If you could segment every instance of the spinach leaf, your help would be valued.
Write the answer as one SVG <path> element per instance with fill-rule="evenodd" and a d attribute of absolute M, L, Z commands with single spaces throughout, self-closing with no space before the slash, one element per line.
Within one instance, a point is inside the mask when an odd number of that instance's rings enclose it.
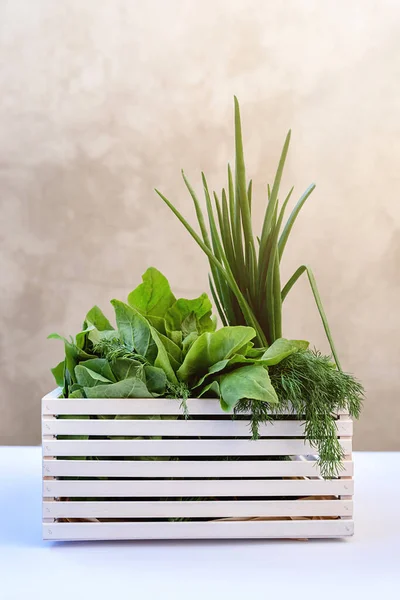
<path fill-rule="evenodd" d="M 152 335 L 158 351 L 156 358 L 154 361 L 154 366 L 163 369 L 165 373 L 167 378 L 171 383 L 175 384 L 179 383 L 178 382 L 177 378 L 170 359 L 166 349 L 161 340 L 157 332 L 154 328 L 150 327 Z"/>
<path fill-rule="evenodd" d="M 116 379 L 109 363 L 107 359 L 103 358 L 94 358 L 81 362 L 80 365 L 102 376 L 111 382 L 116 382 Z"/>
<path fill-rule="evenodd" d="M 89 369 L 85 367 L 80 364 L 75 367 L 75 373 L 76 379 L 79 385 L 85 388 L 93 387 L 99 385 L 109 384 L 112 382 L 98 373 Z"/>
<path fill-rule="evenodd" d="M 76 391 L 82 391 L 82 386 L 76 383 L 74 384 L 72 384 L 69 388 L 69 392 L 72 393 Z"/>
<path fill-rule="evenodd" d="M 84 392 L 83 389 L 79 388 L 80 389 L 75 389 L 74 391 L 70 392 L 68 397 L 71 398 L 84 398 L 86 397 Z"/>
<path fill-rule="evenodd" d="M 182 381 L 194 384 L 206 373 L 211 366 L 222 360 L 231 358 L 237 351 L 255 337 L 255 332 L 253 328 L 242 326 L 234 326 L 232 327 L 225 327 L 214 332 L 206 332 L 202 334 L 194 341 L 187 354 L 181 367 L 177 372 L 178 377 Z"/>
<path fill-rule="evenodd" d="M 279 402 L 277 395 L 271 383 L 267 368 L 260 365 L 248 365 L 239 368 L 225 375 L 221 375 L 219 382 L 220 386 L 221 400 L 221 406 L 224 411 L 228 411 L 233 409 L 239 400 L 243 399 L 258 400 L 275 404 Z"/>
<path fill-rule="evenodd" d="M 63 387 L 64 383 L 64 375 L 65 361 L 63 360 L 55 367 L 51 369 L 51 371 L 55 379 L 57 386 L 62 387 Z"/>
<path fill-rule="evenodd" d="M 144 315 L 149 323 L 151 325 L 160 333 L 164 335 L 166 335 L 167 334 L 165 324 L 165 319 L 161 317 L 145 314 L 147 315 Z"/>
<path fill-rule="evenodd" d="M 64 383 L 64 395 L 68 394 L 68 386 L 77 382 L 74 371 L 75 367 L 80 361 L 96 358 L 96 356 L 88 353 L 79 347 L 72 341 L 70 341 L 56 333 L 48 335 L 48 339 L 57 339 L 64 342 L 65 354 Z"/>
<path fill-rule="evenodd" d="M 158 332 L 158 335 L 166 350 L 168 354 L 171 363 L 174 367 L 174 371 L 178 370 L 182 363 L 183 358 L 182 356 L 182 352 L 179 346 L 166 336 Z"/>
<path fill-rule="evenodd" d="M 114 383 L 107 385 L 100 385 L 93 387 L 84 387 L 84 390 L 87 396 L 91 398 L 149 398 L 153 397 L 143 380 L 137 377 L 133 377 Z"/>
<path fill-rule="evenodd" d="M 91 326 L 96 329 L 100 331 L 114 330 L 113 326 L 112 326 L 99 307 L 96 304 L 87 314 L 84 321 L 82 329 L 85 330 Z"/>
<path fill-rule="evenodd" d="M 308 342 L 303 340 L 288 340 L 284 338 L 279 338 L 262 354 L 261 359 L 265 364 L 270 366 L 275 365 L 282 361 L 283 359 L 300 350 L 304 350 L 308 348 Z"/>
<path fill-rule="evenodd" d="M 151 332 L 151 327 L 148 322 L 138 310 L 118 300 L 112 300 L 111 303 L 115 310 L 117 326 L 121 340 L 129 351 L 134 351 L 145 358 L 150 362 L 153 363 L 157 355 L 157 348 Z"/>
<path fill-rule="evenodd" d="M 90 332 L 93 328 L 94 327 L 90 326 L 89 327 L 77 333 L 75 337 L 75 345 L 81 350 L 85 351 L 90 354 L 92 347 L 89 343 L 90 342 L 89 337 Z"/>
<path fill-rule="evenodd" d="M 143 364 L 136 360 L 127 358 L 119 358 L 112 362 L 112 371 L 115 377 L 118 381 L 129 378 L 137 377 L 139 373 L 143 371 Z"/>
<path fill-rule="evenodd" d="M 256 361 L 253 359 L 249 359 L 241 355 L 236 354 L 229 359 L 225 359 L 218 362 L 211 366 L 208 370 L 206 374 L 202 376 L 198 382 L 194 387 L 196 389 L 202 386 L 205 381 L 213 377 L 218 373 L 225 371 L 227 372 L 239 366 L 243 366 L 247 364 L 255 364 Z"/>
<path fill-rule="evenodd" d="M 185 357 L 191 347 L 195 341 L 199 336 L 198 336 L 197 332 L 193 332 L 190 334 L 183 340 L 182 345 L 182 353 Z"/>
<path fill-rule="evenodd" d="M 215 331 L 216 325 L 215 320 L 211 317 L 212 313 L 212 306 L 207 294 L 205 293 L 194 299 L 179 299 L 170 307 L 165 316 L 166 328 L 167 332 L 181 331 L 183 338 L 194 332 L 200 334 L 206 332 L 211 332 Z"/>
<path fill-rule="evenodd" d="M 167 384 L 167 378 L 165 373 L 163 369 L 149 365 L 145 365 L 144 370 L 145 380 L 147 388 L 153 395 L 162 395 L 165 393 Z"/>
<path fill-rule="evenodd" d="M 205 386 L 199 394 L 197 394 L 200 399 L 202 397 L 207 398 L 219 398 L 220 400 L 220 389 L 219 382 L 215 380 Z"/>
<path fill-rule="evenodd" d="M 164 370 L 169 381 L 173 383 L 177 383 L 176 375 L 173 369 L 166 349 L 162 342 L 158 333 L 149 323 L 144 316 L 139 313 L 136 309 L 117 300 L 111 300 L 115 310 L 118 329 L 121 339 L 129 351 L 135 351 L 146 359 L 151 364 Z"/>
<path fill-rule="evenodd" d="M 128 304 L 146 316 L 164 317 L 165 313 L 175 303 L 175 298 L 171 291 L 169 283 L 165 276 L 159 271 L 151 266 L 142 276 L 143 283 L 142 283 L 128 295 Z"/>

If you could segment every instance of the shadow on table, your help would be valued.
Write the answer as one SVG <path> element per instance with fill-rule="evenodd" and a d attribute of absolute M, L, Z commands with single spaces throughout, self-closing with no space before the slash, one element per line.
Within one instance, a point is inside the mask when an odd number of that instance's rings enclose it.
<path fill-rule="evenodd" d="M 99 548 L 107 546 L 107 548 L 122 548 L 128 546 L 134 546 L 138 548 L 150 548 L 155 545 L 159 549 L 171 549 L 175 547 L 197 548 L 213 546 L 227 546 L 231 547 L 233 542 L 238 547 L 242 546 L 255 545 L 293 544 L 301 544 L 305 542 L 309 544 L 316 544 L 322 542 L 332 544 L 346 544 L 350 540 L 342 539 L 322 539 L 303 540 L 281 539 L 256 539 L 221 539 L 215 540 L 211 539 L 183 540 L 159 540 L 155 539 L 151 540 L 130 540 L 108 541 L 101 540 L 91 541 L 70 541 L 48 542 L 54 550 L 66 548 L 80 547 L 89 549 L 92 548 Z"/>

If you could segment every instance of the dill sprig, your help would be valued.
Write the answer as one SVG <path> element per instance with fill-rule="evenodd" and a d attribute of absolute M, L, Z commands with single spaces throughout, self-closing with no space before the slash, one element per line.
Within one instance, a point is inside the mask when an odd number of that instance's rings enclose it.
<path fill-rule="evenodd" d="M 127 349 L 127 347 L 117 337 L 110 339 L 103 339 L 94 345 L 94 351 L 100 356 L 107 359 L 111 362 L 115 362 L 119 358 L 135 360 L 144 364 L 149 364 L 145 357 L 133 351 Z"/>
<path fill-rule="evenodd" d="M 185 419 L 189 419 L 189 414 L 188 410 L 187 401 L 190 395 L 190 391 L 186 383 L 180 381 L 176 384 L 169 382 L 167 382 L 167 388 L 166 398 L 173 398 L 181 400 L 180 408 L 182 408 L 184 415 Z"/>
<path fill-rule="evenodd" d="M 317 451 L 319 456 L 318 461 L 322 476 L 327 479 L 338 476 L 344 456 L 337 434 L 335 413 L 341 410 L 347 410 L 352 417 L 359 418 L 364 392 L 362 385 L 350 374 L 338 370 L 329 356 L 325 356 L 318 352 L 306 350 L 293 354 L 278 364 L 269 368 L 269 374 L 280 401 L 279 405 L 271 405 L 258 401 L 242 400 L 237 406 L 235 412 L 244 412 L 250 408 L 252 413 L 251 424 L 253 439 L 257 439 L 259 423 L 270 421 L 272 413 L 283 408 L 300 417 L 305 417 L 305 438 Z"/>
<path fill-rule="evenodd" d="M 259 439 L 259 425 L 268 422 L 273 422 L 273 417 L 271 414 L 271 408 L 269 403 L 256 400 L 245 399 L 241 399 L 237 404 L 234 411 L 235 414 L 246 413 L 251 413 L 251 418 L 250 423 L 252 435 L 252 439 L 255 440 Z"/>

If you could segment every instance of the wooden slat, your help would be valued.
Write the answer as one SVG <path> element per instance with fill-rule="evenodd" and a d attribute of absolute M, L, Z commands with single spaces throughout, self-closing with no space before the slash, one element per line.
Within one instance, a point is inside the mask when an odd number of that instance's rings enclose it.
<path fill-rule="evenodd" d="M 139 420 L 126 420 L 104 419 L 98 420 L 56 419 L 43 420 L 43 432 L 50 435 L 82 435 L 105 436 L 169 436 L 192 437 L 196 436 L 215 437 L 251 437 L 249 423 L 244 421 L 220 420 L 184 420 L 186 421 L 145 419 Z M 304 437 L 304 423 L 300 421 L 288 420 L 279 420 L 272 423 L 260 424 L 259 431 L 260 437 Z M 339 436 L 350 436 L 352 432 L 352 420 L 342 420 L 337 422 L 337 431 Z"/>
<path fill-rule="evenodd" d="M 243 522 L 222 521 L 200 522 L 176 522 L 112 523 L 56 523 L 43 526 L 43 538 L 47 540 L 87 540 L 158 539 L 203 539 L 276 538 L 312 538 L 343 537 L 352 535 L 354 530 L 353 521 L 340 519 L 336 520 L 247 521 Z"/>
<path fill-rule="evenodd" d="M 273 439 L 243 440 L 216 439 L 212 440 L 187 440 L 183 439 L 173 440 L 61 440 L 43 442 L 43 456 L 50 456 L 181 456 L 216 456 L 287 455 L 312 454 L 316 451 L 309 443 L 299 439 L 288 439 L 277 440 Z M 346 455 L 351 451 L 351 440 L 341 440 L 341 445 Z"/>
<path fill-rule="evenodd" d="M 49 415 L 68 414 L 79 415 L 182 415 L 183 411 L 179 400 L 171 399 L 160 399 L 153 398 L 149 399 L 69 399 L 43 400 L 43 415 Z M 188 399 L 189 413 L 195 415 L 224 415 L 218 400 L 206 399 Z"/>
<path fill-rule="evenodd" d="M 42 403 L 42 415 L 57 415 L 61 414 L 70 415 L 182 415 L 183 411 L 179 400 L 154 398 L 148 399 L 52 399 L 52 397 L 44 397 Z M 233 413 L 224 413 L 221 408 L 218 400 L 208 399 L 189 399 L 187 402 L 189 415 L 217 415 L 222 416 Z M 277 411 L 277 414 L 289 414 L 287 410 Z"/>
<path fill-rule="evenodd" d="M 304 476 L 315 477 L 320 476 L 320 471 L 316 461 L 282 461 L 278 460 L 272 461 L 263 460 L 231 461 L 222 460 L 216 461 L 197 460 L 193 461 L 164 461 L 132 460 L 128 461 L 88 460 L 59 460 L 45 459 L 43 465 L 43 475 L 48 476 L 97 477 L 132 477 L 136 478 L 177 477 L 201 477 L 287 477 Z M 353 461 L 344 461 L 342 474 L 351 477 L 353 473 Z"/>
<path fill-rule="evenodd" d="M 292 479 L 284 480 L 194 480 L 186 479 L 184 480 L 144 480 L 113 481 L 101 480 L 88 481 L 82 480 L 52 480 L 43 482 L 43 497 L 57 497 L 178 497 L 236 496 L 300 496 L 353 494 L 353 480 Z"/>
<path fill-rule="evenodd" d="M 71 501 L 43 502 L 43 516 L 49 518 L 155 518 L 178 517 L 252 517 L 269 516 L 273 517 L 296 516 L 351 516 L 353 507 L 352 501 L 330 500 L 293 500 L 289 501 L 194 501 L 132 502 L 126 501 L 112 502 Z"/>

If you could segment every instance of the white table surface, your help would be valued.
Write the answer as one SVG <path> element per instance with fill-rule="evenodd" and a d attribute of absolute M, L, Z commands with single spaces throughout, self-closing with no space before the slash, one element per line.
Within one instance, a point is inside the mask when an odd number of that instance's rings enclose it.
<path fill-rule="evenodd" d="M 269 598 L 275 593 L 280 598 L 330 599 L 347 598 L 351 593 L 354 600 L 375 597 L 378 591 L 383 600 L 400 598 L 400 453 L 355 453 L 355 537 L 345 540 L 311 540 L 307 542 L 274 540 L 208 541 L 64 542 L 41 542 L 41 448 L 1 447 L 0 452 L 0 600 L 65 600 L 115 600 L 122 598 L 141 600 L 153 599 L 218 600 Z"/>

